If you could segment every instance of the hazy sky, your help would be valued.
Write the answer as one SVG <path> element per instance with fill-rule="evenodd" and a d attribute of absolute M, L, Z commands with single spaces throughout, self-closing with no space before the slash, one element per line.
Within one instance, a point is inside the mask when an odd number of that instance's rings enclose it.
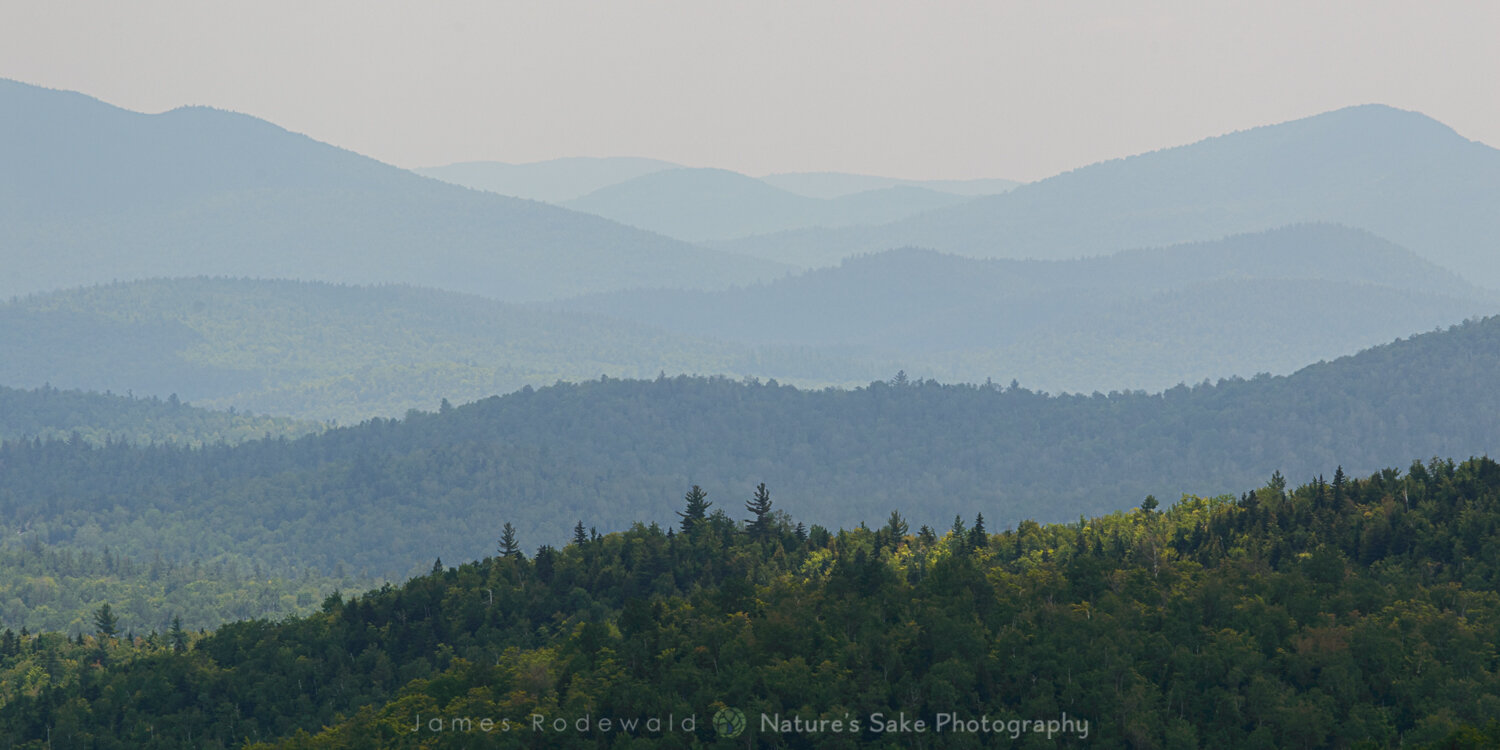
<path fill-rule="evenodd" d="M 463 1 L 52 2 L 9 0 L 0 5 L 0 77 L 84 92 L 126 108 L 153 112 L 191 103 L 237 110 L 404 167 L 468 160 L 531 161 L 570 155 L 633 155 L 750 172 L 840 170 L 916 178 L 1006 177 L 1031 180 L 1076 166 L 1358 103 L 1379 102 L 1427 113 L 1470 137 L 1500 147 L 1500 2 L 1253 0 L 954 2 L 797 0 L 793 2 Z"/>

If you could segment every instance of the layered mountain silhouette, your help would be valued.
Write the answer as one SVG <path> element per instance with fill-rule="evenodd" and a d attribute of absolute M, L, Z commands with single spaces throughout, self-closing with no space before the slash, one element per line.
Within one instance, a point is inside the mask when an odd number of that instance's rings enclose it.
<path fill-rule="evenodd" d="M 563 204 L 567 207 L 684 240 L 696 242 L 729 239 L 804 227 L 832 227 L 880 224 L 933 209 L 965 203 L 966 197 L 912 186 L 893 186 L 830 198 L 811 198 L 772 186 L 763 181 L 730 171 L 719 169 L 680 169 L 659 171 L 610 186 Z"/>
<path fill-rule="evenodd" d="M 638 291 L 603 294 L 557 303 L 563 309 L 596 313 L 694 336 L 715 337 L 762 345 L 869 347 L 889 352 L 947 380 L 1015 379 L 1049 391 L 1168 387 L 1178 382 L 1263 371 L 1286 372 L 1315 361 L 1496 310 L 1500 299 L 1402 248 L 1361 230 L 1312 223 L 1209 242 L 1128 251 L 1104 257 L 1067 261 L 982 260 L 911 248 L 855 257 L 839 265 L 760 285 L 719 292 Z"/>
<path fill-rule="evenodd" d="M 14 295 L 101 282 L 163 276 L 230 275 L 362 283 L 414 283 L 514 300 L 537 300 L 572 294 L 665 283 L 686 288 L 712 288 L 776 276 L 783 270 L 777 263 L 702 249 L 603 219 L 544 204 L 469 190 L 426 178 L 290 132 L 253 117 L 203 108 L 184 108 L 152 116 L 131 112 L 79 95 L 0 80 L 0 208 L 0 256 L 8 270 L 0 279 L 0 295 Z"/>
<path fill-rule="evenodd" d="M 682 168 L 678 164 L 654 159 L 625 157 L 569 157 L 537 162 L 516 164 L 492 161 L 463 162 L 439 166 L 414 169 L 416 173 L 454 184 L 505 195 L 553 203 L 559 203 L 578 198 L 599 189 L 658 171 Z"/>
<path fill-rule="evenodd" d="M 795 172 L 766 175 L 758 179 L 775 187 L 804 196 L 816 198 L 836 198 L 857 193 L 896 187 L 912 187 L 964 196 L 994 195 L 1006 192 L 1018 186 L 1019 182 L 999 178 L 928 180 L 908 180 L 869 175 L 832 172 Z"/>
<path fill-rule="evenodd" d="M 1333 222 L 1369 230 L 1479 284 L 1500 288 L 1500 154 L 1495 148 L 1466 139 L 1427 116 L 1380 105 L 1365 105 L 1208 139 L 1198 143 L 1095 164 L 946 209 L 935 210 L 882 226 L 795 231 L 725 243 L 717 247 L 811 267 L 831 264 L 851 255 L 913 245 L 974 257 L 1060 259 L 1100 255 L 1129 248 L 1208 240 L 1302 222 Z"/>

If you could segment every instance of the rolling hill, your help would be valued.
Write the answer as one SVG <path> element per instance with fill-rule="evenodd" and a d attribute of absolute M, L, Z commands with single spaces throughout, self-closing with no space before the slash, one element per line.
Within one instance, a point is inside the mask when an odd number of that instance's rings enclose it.
<path fill-rule="evenodd" d="M 198 405 L 352 423 L 373 416 L 398 416 L 412 408 L 434 408 L 444 397 L 458 403 L 531 386 L 598 377 L 651 377 L 662 371 L 774 376 L 811 384 L 865 382 L 894 372 L 902 363 L 824 349 L 745 346 L 664 333 L 639 324 L 618 322 L 591 315 L 530 309 L 469 295 L 403 286 L 357 287 L 322 283 L 197 278 L 119 283 L 22 298 L 0 306 L 0 384 L 32 388 L 43 385 L 180 398 Z"/>
<path fill-rule="evenodd" d="M 537 300 L 589 292 L 666 283 L 685 288 L 712 288 L 772 277 L 783 270 L 776 263 L 707 250 L 555 206 L 465 189 L 416 175 L 298 135 L 252 117 L 204 108 L 186 108 L 155 115 L 127 112 L 82 95 L 0 81 L 0 204 L 0 257 L 8 271 L 0 280 L 0 295 L 8 296 L 119 280 L 204 275 L 320 280 L 347 283 L 411 283 L 513 300 Z"/>
<path fill-rule="evenodd" d="M 566 207 L 691 242 L 721 240 L 806 227 L 881 224 L 926 211 L 965 202 L 964 197 L 907 185 L 895 185 L 828 199 L 810 198 L 777 188 L 754 178 L 723 169 L 674 169 L 655 172 L 615 184 L 562 204 Z"/>
<path fill-rule="evenodd" d="M 1015 379 L 1044 390 L 1164 389 L 1180 382 L 1260 372 L 1287 373 L 1309 363 L 1500 309 L 1500 299 L 1368 232 L 1314 223 L 1202 243 L 1127 251 L 1104 257 L 1067 261 L 980 260 L 912 248 L 873 254 L 773 282 L 719 292 L 639 291 L 608 293 L 555 303 L 561 309 L 591 312 L 684 334 L 765 345 L 861 347 L 888 352 L 917 372 L 949 380 Z"/>
<path fill-rule="evenodd" d="M 103 546 L 139 559 L 159 550 L 168 559 L 234 558 L 398 578 L 426 568 L 434 556 L 463 560 L 491 552 L 505 522 L 513 523 L 525 545 L 561 543 L 576 522 L 609 530 L 640 521 L 673 523 L 686 487 L 702 484 L 717 507 L 735 510 L 758 481 L 770 485 L 781 508 L 810 523 L 844 526 L 903 507 L 913 523 L 945 528 L 954 515 L 981 512 L 998 529 L 1029 519 L 1057 522 L 1134 506 L 1146 495 L 1214 494 L 1258 486 L 1277 471 L 1297 481 L 1339 465 L 1355 476 L 1422 457 L 1493 455 L 1500 445 L 1495 413 L 1500 407 L 1500 316 L 1397 342 L 1280 377 L 1265 376 L 1163 391 L 1053 397 L 1016 387 L 948 385 L 897 379 L 854 390 L 801 390 L 780 384 L 682 377 L 641 381 L 610 379 L 524 390 L 435 413 L 412 413 L 403 421 L 380 420 L 292 440 L 264 440 L 202 449 L 21 442 L 0 446 L 0 537 L 55 546 Z"/>
<path fill-rule="evenodd" d="M 717 244 L 721 248 L 807 267 L 830 265 L 847 256 L 910 245 L 973 257 L 1061 259 L 1100 255 L 1130 248 L 1209 240 L 1301 222 L 1333 222 L 1372 231 L 1477 284 L 1500 289 L 1500 256 L 1495 241 L 1500 228 L 1500 150 L 1461 137 L 1446 126 L 1420 114 L 1368 104 L 1212 138 L 1197 143 L 1087 166 L 999 194 L 876 227 L 801 230 Z"/>
<path fill-rule="evenodd" d="M 240 412 L 215 411 L 190 406 L 175 398 L 137 397 L 45 387 L 25 390 L 0 386 L 0 440 L 31 439 L 79 439 L 96 445 L 121 440 L 134 444 L 171 443 L 183 445 L 231 444 L 262 437 L 295 437 L 320 431 L 324 425 Z"/>

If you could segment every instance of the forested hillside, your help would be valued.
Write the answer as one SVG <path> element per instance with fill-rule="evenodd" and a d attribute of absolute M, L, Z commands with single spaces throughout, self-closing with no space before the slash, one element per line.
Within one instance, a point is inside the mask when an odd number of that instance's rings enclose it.
<path fill-rule="evenodd" d="M 230 556 L 247 561 L 399 577 L 423 568 L 435 557 L 472 560 L 490 551 L 508 521 L 526 545 L 561 542 L 577 521 L 602 529 L 621 528 L 637 520 L 669 521 L 685 484 L 701 484 L 717 502 L 764 480 L 777 492 L 782 507 L 811 523 L 843 527 L 905 506 L 916 523 L 941 524 L 958 512 L 982 511 L 997 529 L 1027 520 L 1062 521 L 1132 506 L 1148 493 L 1171 499 L 1183 492 L 1219 493 L 1257 484 L 1278 470 L 1295 481 L 1339 463 L 1358 474 L 1433 455 L 1494 455 L 1500 446 L 1500 318 L 1490 318 L 1304 369 L 1293 375 L 1178 387 L 1160 394 L 1139 392 L 1053 397 L 1011 385 L 952 385 L 896 379 L 853 390 L 807 391 L 772 383 L 681 377 L 642 381 L 603 380 L 533 389 L 399 421 L 381 420 L 309 437 L 190 449 L 21 442 L 0 447 L 0 535 L 58 545 L 108 546 L 138 559 L 158 550 L 172 560 Z"/>
<path fill-rule="evenodd" d="M 1446 126 L 1420 114 L 1368 104 L 1212 138 L 1192 144 L 1086 166 L 993 196 L 877 227 L 795 231 L 721 244 L 723 248 L 807 267 L 829 265 L 851 255 L 910 245 L 975 257 L 1060 259 L 1105 254 L 1125 249 L 1207 240 L 1307 221 L 1335 222 L 1371 231 L 1477 283 L 1500 289 L 1500 259 L 1492 239 L 1500 234 L 1500 213 L 1491 209 L 1500 202 L 1500 150 L 1464 138 Z"/>
<path fill-rule="evenodd" d="M 21 438 L 78 439 L 97 445 L 110 441 L 124 441 L 136 444 L 169 443 L 196 445 L 215 443 L 237 443 L 249 439 L 265 437 L 294 437 L 322 430 L 321 424 L 281 418 L 195 408 L 170 395 L 167 399 L 111 395 L 45 387 L 29 390 L 22 390 L 0 386 L 0 440 Z"/>
<path fill-rule="evenodd" d="M 63 387 L 180 398 L 198 405 L 350 423 L 374 416 L 398 416 L 413 408 L 434 409 L 444 399 L 460 403 L 529 386 L 600 377 L 651 377 L 663 371 L 736 375 L 772 373 L 804 383 L 863 383 L 903 366 L 899 359 L 837 349 L 738 345 L 667 333 L 636 323 L 621 323 L 592 315 L 533 310 L 469 295 L 401 286 L 355 287 L 319 283 L 195 278 L 111 284 L 0 302 L 0 384 L 35 388 L 47 383 Z"/>
<path fill-rule="evenodd" d="M 249 116 L 199 107 L 148 115 L 115 108 L 84 95 L 0 81 L 0 212 L 0 251 L 12 272 L 0 277 L 0 295 L 9 296 L 120 280 L 206 275 L 334 281 L 345 283 L 411 283 L 514 300 L 531 300 L 663 283 L 686 288 L 716 288 L 779 275 L 783 268 L 776 263 L 709 250 L 555 206 L 455 187 L 325 144 Z"/>
<path fill-rule="evenodd" d="M 128 639 L 107 631 L 76 640 L 4 632 L 0 651 L 0 737 L 8 746 L 169 747 L 550 747 L 990 747 L 998 745 L 1133 748 L 1487 747 L 1500 740 L 1500 675 L 1491 646 L 1500 636 L 1500 465 L 1486 459 L 1458 463 L 1435 460 L 1354 480 L 1337 469 L 1292 491 L 1280 480 L 1235 497 L 1188 498 L 1167 509 L 1148 497 L 1138 509 L 1055 526 L 1030 523 L 997 534 L 969 513 L 938 530 L 914 527 L 899 515 L 834 534 L 789 518 L 739 492 L 710 511 L 687 504 L 680 524 L 666 532 L 656 524 L 530 551 L 515 549 L 357 597 L 329 597 L 318 613 L 284 622 L 237 622 L 205 636 L 174 630 Z M 744 712 L 743 729 L 714 721 L 721 708 Z"/>

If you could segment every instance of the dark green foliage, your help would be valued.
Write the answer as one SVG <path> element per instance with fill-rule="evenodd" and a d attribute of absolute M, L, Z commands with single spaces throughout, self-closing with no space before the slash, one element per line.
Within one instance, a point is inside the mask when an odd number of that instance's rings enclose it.
<path fill-rule="evenodd" d="M 112 637 L 118 633 L 118 620 L 112 612 L 110 604 L 106 602 L 94 614 L 93 619 L 95 632 L 101 636 Z"/>
<path fill-rule="evenodd" d="M 739 707 L 751 718 L 748 742 L 799 747 L 913 746 L 904 736 L 767 735 L 759 725 L 761 712 L 808 717 L 903 712 L 930 720 L 944 710 L 1000 719 L 1073 717 L 1091 722 L 1088 742 L 1064 737 L 1064 747 L 1485 747 L 1493 744 L 1500 692 L 1500 463 L 1435 461 L 1346 481 L 1348 508 L 1328 515 L 1316 508 L 1317 484 L 1235 500 L 1190 498 L 1157 512 L 1130 511 L 1063 525 L 1022 524 L 974 550 L 958 536 L 882 546 L 883 529 L 842 531 L 816 544 L 760 545 L 711 513 L 692 534 L 669 535 L 645 525 L 521 561 L 490 558 L 346 600 L 332 596 L 322 612 L 277 623 L 255 621 L 223 626 L 182 651 L 155 637 L 72 643 L 51 635 L 1 639 L 0 675 L 0 743 L 100 747 L 261 745 L 290 748 L 416 746 L 415 717 L 638 716 L 697 713 L 704 724 L 720 704 Z M 632 734 L 521 734 L 490 736 L 498 747 L 625 747 Z M 469 747 L 478 734 L 424 738 L 437 747 Z M 976 737 L 949 735 L 933 746 L 988 746 Z M 695 741 L 668 733 L 661 743 Z"/>
<path fill-rule="evenodd" d="M 514 559 L 522 556 L 521 548 L 517 540 L 515 529 L 510 522 L 506 522 L 503 527 L 499 543 L 499 552 L 501 557 Z"/>
<path fill-rule="evenodd" d="M 752 538 L 758 541 L 767 541 L 775 531 L 774 520 L 771 514 L 772 504 L 769 493 L 764 483 L 760 483 L 756 488 L 752 499 L 746 503 L 746 510 L 752 514 L 752 518 L 747 520 L 746 531 Z"/>
<path fill-rule="evenodd" d="M 684 510 L 678 512 L 683 533 L 689 533 L 696 529 L 705 522 L 707 515 L 707 509 L 713 504 L 706 500 L 707 493 L 695 483 L 684 497 L 685 503 Z"/>

